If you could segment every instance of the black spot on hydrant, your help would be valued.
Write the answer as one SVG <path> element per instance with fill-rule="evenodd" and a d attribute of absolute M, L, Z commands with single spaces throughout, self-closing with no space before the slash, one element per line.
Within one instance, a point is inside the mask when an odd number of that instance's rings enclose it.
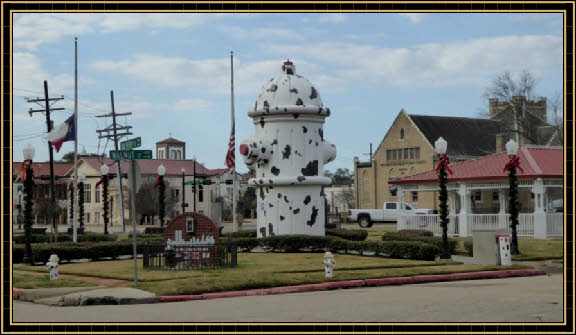
<path fill-rule="evenodd" d="M 283 154 L 283 159 L 289 159 L 291 154 L 291 146 L 287 144 L 285 147 L 285 148 L 282 154 Z"/>
<path fill-rule="evenodd" d="M 262 187 L 259 187 L 260 198 L 263 200 L 265 199 L 264 191 Z"/>
<path fill-rule="evenodd" d="M 296 119 L 300 116 L 299 115 L 298 113 L 294 113 L 293 115 L 294 119 Z"/>
<path fill-rule="evenodd" d="M 308 194 L 304 200 L 304 204 L 307 205 L 311 202 L 311 196 L 309 195 Z"/>
<path fill-rule="evenodd" d="M 303 176 L 298 176 L 297 179 L 300 183 L 301 182 L 305 180 L 306 178 Z"/>
<path fill-rule="evenodd" d="M 268 101 L 264 101 L 264 108 L 269 108 L 269 106 Z"/>
<path fill-rule="evenodd" d="M 280 172 L 280 169 L 279 169 L 274 166 L 271 169 L 271 173 L 275 175 L 276 176 L 278 176 Z"/>
<path fill-rule="evenodd" d="M 290 88 L 290 93 L 293 93 L 298 94 L 298 90 L 296 88 L 292 88 L 291 90 Z"/>
<path fill-rule="evenodd" d="M 264 118 L 262 117 L 259 122 L 262 128 L 264 128 L 265 124 Z"/>
<path fill-rule="evenodd" d="M 273 231 L 273 227 L 272 223 L 270 223 L 268 224 L 269 232 L 269 236 L 273 236 L 275 235 Z"/>
<path fill-rule="evenodd" d="M 323 141 L 324 141 L 323 136 L 323 129 L 321 128 L 320 127 L 318 131 L 321 139 Z"/>
<path fill-rule="evenodd" d="M 288 201 L 287 196 L 284 196 L 284 201 L 287 203 L 289 203 L 289 199 Z"/>
<path fill-rule="evenodd" d="M 277 196 L 279 200 L 280 199 L 282 198 L 282 194 L 280 193 L 279 192 Z"/>
<path fill-rule="evenodd" d="M 315 161 L 310 161 L 305 168 L 301 169 L 302 174 L 305 176 L 317 176 L 318 174 L 318 160 L 313 160 Z"/>
<path fill-rule="evenodd" d="M 303 132 L 303 133 L 307 133 L 307 127 L 306 126 L 302 126 Z"/>
<path fill-rule="evenodd" d="M 275 206 L 271 203 L 268 204 L 270 208 L 271 208 Z"/>
<path fill-rule="evenodd" d="M 261 235 L 262 237 L 266 237 L 266 229 L 265 227 L 261 227 L 260 230 Z"/>
<path fill-rule="evenodd" d="M 271 145 L 279 144 L 278 143 L 278 142 L 276 138 L 272 143 Z"/>
<path fill-rule="evenodd" d="M 286 218 L 284 216 L 280 216 L 280 220 L 282 221 Z"/>
<path fill-rule="evenodd" d="M 318 209 L 314 206 L 312 208 L 312 213 L 310 218 L 311 219 L 307 221 L 307 225 L 312 226 L 315 224 L 318 213 Z"/>
<path fill-rule="evenodd" d="M 293 210 L 293 214 L 298 214 L 300 211 L 300 209 L 298 208 Z"/>
<path fill-rule="evenodd" d="M 311 87 L 311 90 L 310 99 L 314 99 L 317 98 L 318 94 L 317 96 L 317 92 L 315 88 L 316 87 Z"/>
<path fill-rule="evenodd" d="M 296 105 L 299 106 L 303 105 L 303 102 L 301 98 L 298 98 L 296 102 Z"/>
<path fill-rule="evenodd" d="M 276 84 L 272 84 L 269 89 L 266 90 L 269 92 L 276 92 L 276 91 L 278 87 Z"/>
<path fill-rule="evenodd" d="M 264 147 L 262 147 L 261 150 L 262 153 L 265 153 L 266 152 L 266 148 Z"/>

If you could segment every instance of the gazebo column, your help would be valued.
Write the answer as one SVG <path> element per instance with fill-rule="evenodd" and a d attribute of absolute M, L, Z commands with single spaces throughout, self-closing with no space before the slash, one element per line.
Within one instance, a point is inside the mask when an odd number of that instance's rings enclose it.
<path fill-rule="evenodd" d="M 468 221 L 468 215 L 471 211 L 470 196 L 470 192 L 467 188 L 466 183 L 461 183 L 457 192 L 460 197 L 460 201 L 459 224 L 459 235 L 462 237 L 470 236 Z"/>
<path fill-rule="evenodd" d="M 408 229 L 407 224 L 407 219 L 404 206 L 403 204 L 404 200 L 404 191 L 401 185 L 399 185 L 398 188 L 397 193 L 397 197 L 398 201 L 400 204 L 400 213 L 397 218 L 397 230 L 404 230 Z"/>
<path fill-rule="evenodd" d="M 546 238 L 546 223 L 545 202 L 544 198 L 545 190 L 543 179 L 539 178 L 534 181 L 534 184 L 532 188 L 532 192 L 534 193 L 534 211 L 533 215 L 534 229 L 534 238 Z"/>
<path fill-rule="evenodd" d="M 507 196 L 506 189 L 500 189 L 498 193 L 499 197 L 499 217 L 498 215 L 499 227 L 500 227 L 504 229 L 507 229 L 509 220 L 507 218 Z"/>

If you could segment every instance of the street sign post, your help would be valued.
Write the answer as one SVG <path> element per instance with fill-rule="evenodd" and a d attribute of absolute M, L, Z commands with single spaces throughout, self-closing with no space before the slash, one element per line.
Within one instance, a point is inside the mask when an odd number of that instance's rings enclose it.
<path fill-rule="evenodd" d="M 135 148 L 137 148 L 141 146 L 141 137 L 137 137 L 120 143 L 121 149 L 122 150 L 129 150 Z"/>
<path fill-rule="evenodd" d="M 110 153 L 110 159 L 115 160 L 129 160 L 148 159 L 152 159 L 152 150 L 111 150 Z"/>

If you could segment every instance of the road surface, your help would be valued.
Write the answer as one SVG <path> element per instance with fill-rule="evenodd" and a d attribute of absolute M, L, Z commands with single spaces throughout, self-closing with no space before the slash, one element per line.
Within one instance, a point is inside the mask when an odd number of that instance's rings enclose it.
<path fill-rule="evenodd" d="M 197 301 L 140 305 L 61 307 L 54 307 L 23 302 L 14 301 L 13 322 L 205 322 L 413 322 L 563 322 L 563 277 L 561 273 L 548 276 L 448 282 L 371 288 L 364 288 L 267 296 L 242 297 Z"/>

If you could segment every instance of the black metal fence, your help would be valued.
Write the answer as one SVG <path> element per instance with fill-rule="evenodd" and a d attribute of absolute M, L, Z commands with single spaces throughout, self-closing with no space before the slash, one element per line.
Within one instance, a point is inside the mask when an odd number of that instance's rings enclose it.
<path fill-rule="evenodd" d="M 143 267 L 149 269 L 178 270 L 224 268 L 237 266 L 237 247 L 235 243 L 230 242 L 217 245 L 174 245 L 169 248 L 162 244 L 143 244 Z"/>

